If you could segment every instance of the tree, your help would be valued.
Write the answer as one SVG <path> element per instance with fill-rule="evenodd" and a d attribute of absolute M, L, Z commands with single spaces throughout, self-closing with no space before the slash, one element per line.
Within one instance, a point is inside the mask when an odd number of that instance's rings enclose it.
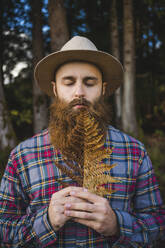
<path fill-rule="evenodd" d="M 116 7 L 117 2 L 116 0 L 112 0 L 112 4 L 110 10 L 110 17 L 111 15 L 110 22 L 110 26 L 111 34 L 110 39 L 111 37 L 111 43 L 112 55 L 113 55 L 120 60 L 120 56 L 119 41 L 118 21 L 117 14 L 117 5 Z M 116 125 L 119 129 L 121 127 L 121 123 L 122 107 L 122 89 L 120 86 L 115 93 L 115 111 Z"/>
<path fill-rule="evenodd" d="M 12 125 L 9 115 L 6 102 L 5 97 L 3 86 L 4 75 L 3 74 L 3 55 L 4 47 L 3 40 L 4 28 L 3 23 L 4 25 L 4 20 L 3 3 L 0 9 L 0 52 L 0 138 L 0 150 L 2 151 L 8 148 L 10 149 L 14 147 L 16 143 L 16 139 L 14 131 Z"/>
<path fill-rule="evenodd" d="M 135 136 L 137 136 L 138 132 L 137 125 L 136 117 L 135 104 L 135 49 L 134 32 L 133 11 L 132 0 L 125 0 L 123 1 L 124 5 L 123 7 L 124 9 L 124 57 L 124 67 L 125 71 L 124 76 L 124 84 L 123 101 L 122 120 L 122 124 L 123 130 Z"/>
<path fill-rule="evenodd" d="M 51 45 L 51 51 L 54 52 L 60 50 L 61 47 L 66 43 L 69 38 L 69 33 L 67 24 L 65 8 L 64 7 L 63 0 L 49 0 L 48 4 L 49 20 L 50 29 Z"/>
<path fill-rule="evenodd" d="M 42 1 L 38 0 L 32 0 L 31 2 L 30 0 L 31 8 L 32 29 L 32 40 L 33 60 L 33 65 L 35 66 L 39 60 L 43 58 L 44 56 L 43 36 L 42 33 L 42 14 L 41 16 Z M 34 124 L 33 125 L 34 129 L 34 133 L 36 133 L 47 127 L 48 120 L 47 99 L 46 97 L 39 88 L 34 80 L 33 87 L 33 120 Z"/>
<path fill-rule="evenodd" d="M 2 151 L 6 149 L 7 148 L 11 149 L 12 148 L 16 145 L 16 139 L 14 131 L 12 125 L 9 115 L 6 102 L 4 93 L 3 86 L 2 65 L 0 60 L 0 138 L 1 136 L 0 143 L 0 150 Z"/>

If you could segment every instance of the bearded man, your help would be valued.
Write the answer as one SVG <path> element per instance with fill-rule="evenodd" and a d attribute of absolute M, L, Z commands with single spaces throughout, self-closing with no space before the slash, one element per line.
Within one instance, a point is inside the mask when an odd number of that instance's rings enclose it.
<path fill-rule="evenodd" d="M 121 85 L 123 74 L 123 68 L 119 61 L 109 54 L 99 51 L 91 41 L 84 37 L 76 36 L 67 42 L 60 51 L 49 55 L 40 61 L 35 68 L 35 77 L 41 89 L 49 95 L 55 95 L 55 100 L 51 107 L 51 115 L 48 129 L 23 142 L 12 151 L 1 183 L 0 196 L 0 238 L 2 247 L 53 247 L 60 248 L 65 247 L 69 248 L 80 247 L 103 248 L 114 247 L 151 247 L 154 241 L 165 234 L 165 211 L 163 207 L 158 185 L 156 181 L 151 162 L 144 147 L 140 142 L 116 129 L 110 125 L 110 118 L 111 114 L 104 101 L 104 97 L 107 93 L 112 94 Z"/>

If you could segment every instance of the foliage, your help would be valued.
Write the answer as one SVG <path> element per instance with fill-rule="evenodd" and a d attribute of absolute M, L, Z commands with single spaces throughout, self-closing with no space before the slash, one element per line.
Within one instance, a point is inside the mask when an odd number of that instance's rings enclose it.
<path fill-rule="evenodd" d="M 92 117 L 88 111 L 84 110 L 77 117 L 76 121 L 76 125 L 73 129 L 70 135 L 70 146 L 64 150 L 63 154 L 65 158 L 65 162 L 68 167 L 64 165 L 60 164 L 55 165 L 66 175 L 76 181 L 78 185 L 88 189 L 90 192 L 95 193 L 101 196 L 108 195 L 109 199 L 113 191 L 110 183 L 118 182 L 118 180 L 110 176 L 110 170 L 117 165 L 116 164 L 104 163 L 104 159 L 108 159 L 109 162 L 112 151 L 113 153 L 112 149 L 104 147 L 104 133 L 100 130 L 98 121 L 93 117 Z M 66 187 L 70 185 L 65 182 L 57 180 Z M 108 188 L 104 186 L 107 184 Z"/>
<path fill-rule="evenodd" d="M 0 21 L 1 25 L 0 29 L 1 33 L 1 37 L 2 41 L 1 42 L 1 55 L 3 63 L 3 72 L 5 76 L 7 76 L 12 82 L 13 78 L 11 72 L 14 68 L 17 63 L 21 61 L 26 61 L 24 62 L 28 63 L 31 57 L 30 54 L 30 45 L 29 27 L 30 25 L 27 13 L 27 8 L 25 8 L 26 4 L 26 1 L 10 0 L 2 0 L 0 14 Z"/>
<path fill-rule="evenodd" d="M 23 69 L 21 72 L 21 77 L 20 75 L 16 78 L 15 79 L 13 83 L 5 85 L 6 99 L 8 103 L 8 107 L 10 110 L 10 115 L 15 131 L 17 134 L 17 138 L 19 142 L 33 135 L 33 125 L 32 121 L 33 119 L 32 114 L 33 116 L 32 109 L 32 103 L 33 105 L 32 98 L 32 86 L 31 75 L 29 75 L 29 73 L 28 69 Z"/>

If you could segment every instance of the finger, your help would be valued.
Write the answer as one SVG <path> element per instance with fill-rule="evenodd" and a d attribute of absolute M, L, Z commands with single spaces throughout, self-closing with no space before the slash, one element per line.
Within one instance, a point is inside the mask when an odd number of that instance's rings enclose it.
<path fill-rule="evenodd" d="M 70 192 L 70 195 L 76 197 L 86 200 L 92 203 L 94 203 L 102 201 L 104 198 L 97 195 L 89 192 L 87 191 L 82 190 L 80 191 L 76 191 L 74 190 Z"/>
<path fill-rule="evenodd" d="M 72 210 L 64 210 L 64 214 L 69 217 L 81 219 L 92 220 L 96 219 L 95 218 L 95 214 L 87 212 L 76 211 Z"/>
<path fill-rule="evenodd" d="M 86 200 L 79 198 L 71 196 L 67 197 L 65 197 L 64 200 L 65 204 L 70 203 L 70 204 L 79 203 L 85 203 L 86 201 Z"/>
<path fill-rule="evenodd" d="M 64 209 L 65 211 L 64 206 L 58 205 L 57 205 L 54 209 L 55 212 L 59 214 L 64 214 Z"/>
<path fill-rule="evenodd" d="M 75 191 L 76 192 L 77 191 L 77 187 L 72 186 L 68 186 L 70 187 L 67 187 L 58 191 L 59 192 L 55 192 L 52 197 L 54 198 L 61 197 L 65 197 L 69 196 L 71 191 Z"/>
<path fill-rule="evenodd" d="M 52 203 L 54 206 L 57 205 L 64 206 L 65 204 L 74 203 L 82 203 L 87 201 L 85 200 L 71 196 L 63 197 L 65 196 L 58 196 L 60 195 L 57 196 L 52 199 Z"/>
<path fill-rule="evenodd" d="M 65 209 L 68 210 L 76 210 L 89 212 L 93 213 L 91 212 L 96 212 L 96 206 L 93 204 L 87 202 L 83 200 L 83 201 L 77 203 L 73 202 L 67 202 L 64 206 Z"/>

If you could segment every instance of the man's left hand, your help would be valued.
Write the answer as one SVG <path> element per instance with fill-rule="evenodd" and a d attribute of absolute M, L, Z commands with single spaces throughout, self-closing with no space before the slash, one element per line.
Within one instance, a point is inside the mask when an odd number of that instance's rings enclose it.
<path fill-rule="evenodd" d="M 93 229 L 99 233 L 105 236 L 110 236 L 119 234 L 118 233 L 118 226 L 117 219 L 116 215 L 110 206 L 108 200 L 102 197 L 96 195 L 87 191 L 82 188 L 75 187 L 75 190 L 70 192 L 70 195 L 81 199 L 86 200 L 86 202 L 74 203 L 65 205 L 65 209 L 64 214 L 73 218 L 74 221 L 85 225 Z"/>

